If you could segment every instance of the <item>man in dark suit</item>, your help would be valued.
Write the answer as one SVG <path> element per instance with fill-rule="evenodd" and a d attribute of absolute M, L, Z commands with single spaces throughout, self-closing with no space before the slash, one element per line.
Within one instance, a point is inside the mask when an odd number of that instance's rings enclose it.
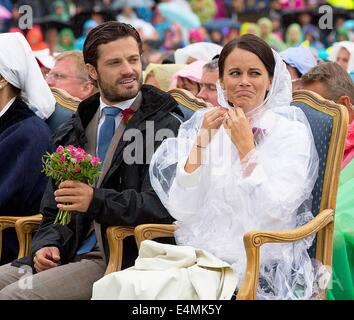
<path fill-rule="evenodd" d="M 104 275 L 108 254 L 108 247 L 105 235 L 106 227 L 114 225 L 134 226 L 143 223 L 170 223 L 174 220 L 163 206 L 152 188 L 149 177 L 149 161 L 153 153 L 161 142 L 161 130 L 168 135 L 176 135 L 180 124 L 177 103 L 169 94 L 147 85 L 142 85 L 142 66 L 141 62 L 142 46 L 141 40 L 136 30 L 129 25 L 117 22 L 107 22 L 93 29 L 89 34 L 84 45 L 84 58 L 91 78 L 98 85 L 99 93 L 81 102 L 75 115 L 56 131 L 54 141 L 55 145 L 71 145 L 84 148 L 87 152 L 98 155 L 104 161 L 102 173 L 95 187 L 83 183 L 72 181 L 64 181 L 57 187 L 54 181 L 50 179 L 41 203 L 42 222 L 32 242 L 30 256 L 13 262 L 0 268 L 0 299 L 90 299 L 92 290 L 92 284 Z M 137 249 L 133 238 L 124 247 L 123 268 L 132 265 L 137 255 Z M 59 208 L 73 212 L 71 222 L 67 225 L 53 224 Z M 34 276 L 29 272 L 25 275 L 18 267 L 29 265 L 35 272 Z M 26 282 L 32 284 L 24 288 L 18 280 L 25 276 L 30 277 Z"/>

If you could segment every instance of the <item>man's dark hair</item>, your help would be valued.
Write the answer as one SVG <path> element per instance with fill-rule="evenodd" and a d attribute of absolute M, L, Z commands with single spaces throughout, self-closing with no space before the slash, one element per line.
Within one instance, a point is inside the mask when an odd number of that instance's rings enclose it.
<path fill-rule="evenodd" d="M 226 59 L 235 48 L 243 49 L 257 55 L 264 65 L 267 71 L 270 78 L 272 78 L 274 74 L 275 65 L 275 61 L 273 53 L 270 47 L 265 41 L 258 37 L 252 34 L 245 34 L 238 39 L 234 39 L 227 43 L 221 51 L 218 63 L 219 65 L 219 78 L 223 78 L 224 73 L 225 61 Z"/>
<path fill-rule="evenodd" d="M 354 85 L 351 78 L 347 72 L 338 64 L 334 62 L 324 62 L 315 66 L 301 77 L 301 84 L 305 86 L 316 82 L 320 82 L 325 85 L 326 90 L 327 94 L 325 98 L 337 102 L 340 97 L 345 95 L 349 97 L 352 104 L 354 103 Z"/>
<path fill-rule="evenodd" d="M 100 45 L 109 43 L 118 39 L 129 37 L 133 37 L 136 41 L 138 45 L 140 54 L 142 54 L 142 41 L 136 29 L 128 24 L 118 22 L 114 21 L 110 21 L 101 24 L 91 30 L 88 35 L 84 43 L 83 53 L 85 62 L 97 67 L 98 53 L 98 48 Z"/>

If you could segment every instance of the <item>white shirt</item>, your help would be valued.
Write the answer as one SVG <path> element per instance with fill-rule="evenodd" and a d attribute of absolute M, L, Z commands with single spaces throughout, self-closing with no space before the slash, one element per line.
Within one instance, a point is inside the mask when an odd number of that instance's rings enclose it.
<path fill-rule="evenodd" d="M 114 105 L 108 105 L 104 103 L 101 97 L 100 98 L 100 108 L 99 106 L 100 111 L 98 128 L 97 135 L 97 141 L 96 154 L 98 153 L 99 137 L 100 128 L 105 120 L 105 114 L 106 113 L 102 112 L 103 108 L 108 107 L 116 107 L 122 110 L 124 110 L 130 108 L 134 102 L 137 96 L 134 97 L 134 98 L 118 103 Z M 115 118 L 115 129 L 117 129 L 123 117 L 121 111 Z"/>
<path fill-rule="evenodd" d="M 11 99 L 0 112 L 0 117 L 2 117 L 10 107 L 13 103 L 15 101 L 16 97 L 15 97 Z"/>

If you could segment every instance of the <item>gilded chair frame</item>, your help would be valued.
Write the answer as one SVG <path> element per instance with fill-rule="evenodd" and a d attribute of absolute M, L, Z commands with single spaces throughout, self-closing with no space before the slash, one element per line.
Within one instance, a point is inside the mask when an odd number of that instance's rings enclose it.
<path fill-rule="evenodd" d="M 30 245 L 32 237 L 32 233 L 38 228 L 39 224 L 42 219 L 41 213 L 36 215 L 28 216 L 0 216 L 0 256 L 1 258 L 2 246 L 2 231 L 9 227 L 15 228 L 19 244 L 19 249 L 18 258 L 21 258 L 29 254 L 30 249 Z"/>
<path fill-rule="evenodd" d="M 264 230 L 248 232 L 244 236 L 244 243 L 247 260 L 246 272 L 237 294 L 237 300 L 255 300 L 258 283 L 260 260 L 260 247 L 266 243 L 294 242 L 305 238 L 317 232 L 316 254 L 315 258 L 320 261 L 323 265 L 330 269 L 332 265 L 332 254 L 335 208 L 339 177 L 343 155 L 348 121 L 348 114 L 345 107 L 323 98 L 314 92 L 303 90 L 294 92 L 293 99 L 294 102 L 301 102 L 306 104 L 313 108 L 326 114 L 333 118 L 333 125 L 326 162 L 323 185 L 320 207 L 320 211 L 313 220 L 302 226 L 292 230 L 276 231 Z M 148 224 L 136 226 L 134 231 L 137 243 L 139 248 L 142 241 L 159 237 L 167 237 L 172 236 L 175 229 L 175 225 Z M 321 298 L 325 299 L 325 292 Z"/>
<path fill-rule="evenodd" d="M 2 230 L 8 227 L 15 227 L 19 243 L 19 250 L 18 259 L 19 259 L 30 254 L 30 249 L 32 237 L 32 234 L 37 230 L 42 219 L 42 214 L 36 214 L 38 215 L 15 217 L 0 217 L 0 253 L 1 255 L 2 235 Z M 121 270 L 123 254 L 123 240 L 129 236 L 134 236 L 134 228 L 132 227 L 112 226 L 107 228 L 106 232 L 109 246 L 109 259 L 105 274 Z"/>

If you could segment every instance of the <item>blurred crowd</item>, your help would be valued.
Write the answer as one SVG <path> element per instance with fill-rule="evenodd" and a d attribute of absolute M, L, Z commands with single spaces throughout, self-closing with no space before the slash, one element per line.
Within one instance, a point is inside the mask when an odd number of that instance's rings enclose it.
<path fill-rule="evenodd" d="M 86 1 L 62 0 L 51 1 L 35 0 L 0 0 L 0 32 L 9 32 L 18 31 L 24 33 L 33 50 L 49 49 L 50 55 L 69 50 L 82 50 L 87 33 L 94 27 L 107 20 L 115 20 L 133 25 L 139 32 L 144 42 L 144 64 L 153 63 L 160 63 L 171 58 L 171 54 L 177 49 L 196 42 L 211 42 L 222 46 L 234 38 L 250 32 L 261 37 L 274 49 L 279 52 L 289 47 L 298 46 L 311 47 L 316 57 L 326 60 L 329 56 L 333 42 L 354 40 L 354 21 L 352 17 L 354 6 L 353 0 L 330 1 L 320 0 L 249 0 L 245 1 L 235 0 L 173 0 L 167 1 L 139 0 L 90 0 Z M 335 10 L 333 30 L 324 29 L 318 28 L 318 7 L 323 4 L 331 4 Z M 33 11 L 33 27 L 27 30 L 19 29 L 20 9 L 22 5 L 30 5 Z"/>

